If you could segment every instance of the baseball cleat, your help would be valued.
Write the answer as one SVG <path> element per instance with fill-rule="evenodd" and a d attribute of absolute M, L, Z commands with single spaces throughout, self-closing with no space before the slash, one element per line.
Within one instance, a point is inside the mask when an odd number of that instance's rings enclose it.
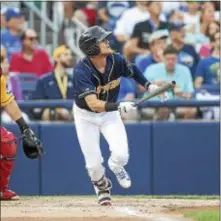
<path fill-rule="evenodd" d="M 98 196 L 98 204 L 102 206 L 111 206 L 112 204 L 111 200 L 110 191 L 108 190 L 104 190 L 106 191 L 99 191 Z"/>
<path fill-rule="evenodd" d="M 111 191 L 110 191 L 112 187 L 112 184 L 110 180 L 104 177 L 103 179 L 104 179 L 103 185 L 94 184 L 94 188 L 97 196 L 98 196 L 98 204 L 104 206 L 110 206 L 112 205 L 111 198 Z"/>
<path fill-rule="evenodd" d="M 131 185 L 131 180 L 129 175 L 123 167 L 121 167 L 119 171 L 120 172 L 118 172 L 112 170 L 116 177 L 120 185 L 124 188 L 129 188 Z"/>
<path fill-rule="evenodd" d="M 9 190 L 4 191 L 3 193 L 1 192 L 0 200 L 19 200 L 20 199 L 18 195 L 13 191 Z"/>
<path fill-rule="evenodd" d="M 110 191 L 109 189 L 105 190 L 99 190 L 98 187 L 94 186 L 95 191 L 98 197 L 98 204 L 104 206 L 110 206 L 112 205 Z"/>

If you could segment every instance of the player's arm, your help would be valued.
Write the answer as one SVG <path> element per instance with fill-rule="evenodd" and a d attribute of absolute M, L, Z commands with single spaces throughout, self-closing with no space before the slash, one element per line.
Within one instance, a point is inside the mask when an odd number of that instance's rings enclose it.
<path fill-rule="evenodd" d="M 21 111 L 16 102 L 12 93 L 8 92 L 6 89 L 6 80 L 4 76 L 1 76 L 1 107 L 5 108 L 4 109 L 12 119 L 13 120 L 17 123 L 22 133 L 23 133 L 24 130 L 28 128 L 28 127 L 24 120 L 22 116 Z"/>
<path fill-rule="evenodd" d="M 122 104 L 121 103 L 107 102 L 100 100 L 99 100 L 95 94 L 91 94 L 87 96 L 86 95 L 85 100 L 90 109 L 95 112 L 106 112 L 120 110 Z"/>
<path fill-rule="evenodd" d="M 87 96 L 86 95 L 85 100 L 88 106 L 92 111 L 97 112 L 104 112 L 105 110 L 105 103 L 107 103 L 103 101 L 98 99 L 96 95 L 95 94 L 91 94 Z"/>
<path fill-rule="evenodd" d="M 22 133 L 26 128 L 27 130 L 28 126 L 24 119 L 23 119 L 21 111 L 17 104 L 15 100 L 14 100 L 6 106 L 5 105 L 4 109 L 7 113 L 12 119 L 13 120 L 17 123 Z"/>
<path fill-rule="evenodd" d="M 98 99 L 96 95 L 95 94 L 91 94 L 87 96 L 86 95 L 85 100 L 90 109 L 95 112 L 107 112 L 120 110 L 118 111 L 123 112 L 128 112 L 132 110 L 135 110 L 136 108 L 133 102 L 123 102 L 117 103 L 111 102 L 106 102 Z"/>

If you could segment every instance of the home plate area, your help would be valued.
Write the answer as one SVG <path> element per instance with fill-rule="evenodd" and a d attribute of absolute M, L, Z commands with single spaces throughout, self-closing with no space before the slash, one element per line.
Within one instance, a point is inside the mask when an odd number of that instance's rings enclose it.
<path fill-rule="evenodd" d="M 188 221 L 188 219 L 184 219 L 182 213 L 178 212 L 182 208 L 189 209 L 198 208 L 218 207 L 219 203 L 219 200 L 196 200 L 174 199 L 151 199 L 127 197 L 113 197 L 113 206 L 107 207 L 97 205 L 95 197 L 89 197 L 60 196 L 56 197 L 21 197 L 21 201 L 1 201 L 1 220 L 4 221 Z"/>

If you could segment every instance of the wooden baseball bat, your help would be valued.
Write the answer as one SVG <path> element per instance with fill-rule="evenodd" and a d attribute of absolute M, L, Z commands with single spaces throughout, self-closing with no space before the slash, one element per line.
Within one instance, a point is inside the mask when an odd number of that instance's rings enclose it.
<path fill-rule="evenodd" d="M 146 96 L 135 103 L 136 107 L 137 106 L 146 101 L 152 98 L 153 97 L 157 96 L 161 94 L 166 91 L 175 87 L 176 83 L 175 81 L 170 82 L 172 83 L 167 83 L 160 87 L 155 91 L 151 93 L 150 93 Z"/>

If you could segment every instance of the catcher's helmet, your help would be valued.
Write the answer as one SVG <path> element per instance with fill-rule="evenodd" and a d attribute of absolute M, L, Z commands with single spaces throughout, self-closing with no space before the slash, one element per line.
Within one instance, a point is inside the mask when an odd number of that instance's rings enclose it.
<path fill-rule="evenodd" d="M 112 34 L 112 32 L 108 32 L 106 31 L 102 28 L 98 26 L 95 26 L 91 27 L 84 32 L 81 36 L 78 43 L 79 43 L 79 47 L 86 56 L 96 56 L 100 54 L 100 50 L 98 46 L 98 43 L 102 41 Z"/>

